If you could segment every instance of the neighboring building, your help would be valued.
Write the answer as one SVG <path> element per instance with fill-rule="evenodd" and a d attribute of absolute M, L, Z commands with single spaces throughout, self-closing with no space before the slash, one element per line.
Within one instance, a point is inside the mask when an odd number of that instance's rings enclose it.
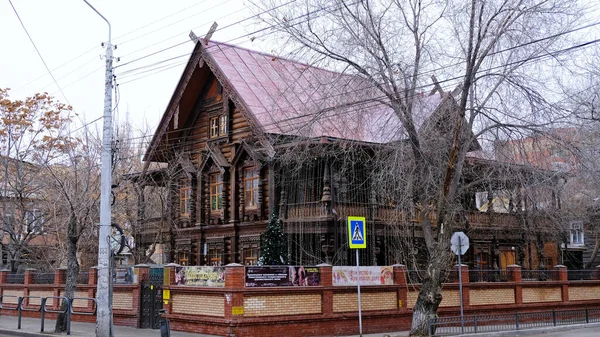
<path fill-rule="evenodd" d="M 524 138 L 495 144 L 496 156 L 503 161 L 524 165 L 555 172 L 562 177 L 560 181 L 563 192 L 562 203 L 561 207 L 564 211 L 562 217 L 564 235 L 559 244 L 561 263 L 572 269 L 592 268 L 600 263 L 600 258 L 597 253 L 599 247 L 596 202 L 598 191 L 596 181 L 591 177 L 593 169 L 596 147 L 593 135 L 582 129 L 572 128 L 556 128 Z M 548 203 L 541 203 L 536 206 L 543 209 L 548 207 Z M 547 197 L 552 192 L 545 192 Z"/>
<path fill-rule="evenodd" d="M 276 214 L 283 220 L 292 264 L 316 264 L 324 262 L 346 265 L 354 264 L 354 255 L 347 249 L 346 216 L 365 215 L 368 223 L 368 248 L 361 255 L 362 265 L 411 264 L 408 256 L 419 256 L 424 241 L 417 225 L 420 220 L 374 191 L 369 176 L 369 159 L 375 147 L 403 141 L 404 135 L 398 118 L 387 108 L 376 102 L 356 108 L 348 102 L 359 100 L 370 88 L 358 77 L 340 74 L 299 63 L 225 44 L 210 41 L 197 43 L 145 156 L 144 161 L 168 163 L 168 168 L 149 171 L 129 178 L 139 186 L 138 226 L 149 229 L 135 238 L 137 246 L 150 245 L 157 232 L 163 233 L 164 249 L 171 261 L 184 265 L 221 265 L 234 262 L 249 265 L 256 264 L 260 257 L 260 238 L 271 215 Z M 505 165 L 477 156 L 475 152 L 468 156 L 462 179 L 473 183 L 463 194 L 465 231 L 471 238 L 471 247 L 464 261 L 479 269 L 503 269 L 516 262 L 527 268 L 538 268 L 541 255 L 546 266 L 559 263 L 557 243 L 547 244 L 545 235 L 552 231 L 548 218 L 525 214 L 534 208 L 519 195 L 529 181 L 555 186 L 558 177 L 521 165 Z M 420 96 L 415 107 L 419 132 L 432 134 L 428 141 L 434 144 L 439 133 L 450 132 L 448 121 L 457 117 L 453 96 L 435 93 Z M 154 219 L 144 202 L 145 189 L 154 182 L 169 189 L 168 213 Z M 509 190 L 515 192 L 507 196 L 510 212 L 478 211 L 477 193 L 489 190 Z M 335 156 L 317 151 L 304 162 L 289 160 L 289 148 L 300 144 L 305 146 L 304 156 L 313 149 L 328 147 L 339 150 Z M 508 173 L 492 182 L 480 179 L 499 168 Z M 400 236 L 413 244 L 410 250 L 397 247 L 395 241 Z M 558 195 L 548 200 L 551 207 L 558 207 Z M 355 162 L 338 157 L 342 154 L 359 158 Z M 470 150 L 480 150 L 479 143 L 470 144 Z M 164 224 L 152 227 L 153 219 Z"/>
<path fill-rule="evenodd" d="M 51 253 L 57 241 L 55 237 L 46 233 L 45 222 L 45 207 L 39 197 L 42 187 L 42 179 L 39 168 L 30 163 L 0 155 L 0 214 L 1 224 L 0 247 L 1 257 L 0 266 L 16 271 L 26 268 L 47 268 L 55 262 L 56 254 Z"/>

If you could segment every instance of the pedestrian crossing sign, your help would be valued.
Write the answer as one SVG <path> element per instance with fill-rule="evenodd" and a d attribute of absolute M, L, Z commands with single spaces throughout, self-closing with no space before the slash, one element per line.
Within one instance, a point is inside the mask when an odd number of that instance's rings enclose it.
<path fill-rule="evenodd" d="M 361 217 L 349 216 L 347 220 L 348 227 L 349 245 L 350 249 L 355 249 L 366 248 L 366 221 L 365 217 Z"/>

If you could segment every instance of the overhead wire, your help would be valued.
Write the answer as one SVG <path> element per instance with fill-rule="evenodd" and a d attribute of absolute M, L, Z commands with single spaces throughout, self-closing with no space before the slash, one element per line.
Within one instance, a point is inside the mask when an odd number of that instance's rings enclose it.
<path fill-rule="evenodd" d="M 70 108 L 68 111 L 68 116 L 70 119 L 71 110 L 83 125 L 81 126 L 86 126 L 86 123 L 84 123 L 80 116 L 72 105 L 64 92 L 62 87 L 61 87 L 50 69 L 47 64 L 38 48 L 33 39 L 29 33 L 16 9 L 13 4 L 12 0 L 8 0 L 11 6 L 21 25 L 37 53 L 45 67 L 48 72 L 65 100 L 68 104 Z M 70 135 L 71 131 L 68 131 Z M 93 133 L 91 137 L 94 137 Z"/>
<path fill-rule="evenodd" d="M 600 39 L 596 39 L 548 53 L 515 61 L 500 65 L 483 70 L 484 71 L 489 71 L 520 63 L 536 62 L 545 58 L 551 58 L 561 54 L 598 43 Z M 284 122 L 309 116 L 314 115 L 316 112 L 310 112 L 305 114 L 297 115 L 262 125 L 262 127 L 267 127 Z M 462 76 L 457 76 L 442 80 L 437 82 L 440 84 L 445 84 L 446 89 L 451 88 L 462 80 Z M 371 102 L 379 105 L 381 100 L 386 98 L 386 95 L 376 97 L 361 101 L 354 104 L 363 104 Z M 194 128 L 194 126 L 189 128 L 173 130 L 172 133 L 178 133 L 188 131 Z M 423 89 L 432 85 L 430 84 L 417 86 L 415 89 Z M 154 137 L 153 135 L 149 135 L 130 139 L 142 139 Z M 361 106 L 357 109 L 363 109 L 376 106 L 374 105 L 370 106 Z M 348 113 L 348 109 L 340 112 L 337 114 L 344 114 Z M 169 138 L 169 141 L 176 141 L 180 138 Z M 352 93 L 345 92 L 338 95 L 347 95 Z M 188 137 L 187 135 L 179 137 L 182 139 Z M 421 94 L 415 91 L 415 95 L 419 95 Z M 332 96 L 324 98 L 329 100 Z M 455 83 L 451 83 L 451 81 L 458 81 Z M 174 146 L 181 146 L 178 144 L 174 144 Z M 275 112 L 280 109 L 274 109 Z M 323 112 L 318 112 L 315 114 L 322 113 Z M 332 115 L 328 115 L 328 117 L 332 117 Z"/>

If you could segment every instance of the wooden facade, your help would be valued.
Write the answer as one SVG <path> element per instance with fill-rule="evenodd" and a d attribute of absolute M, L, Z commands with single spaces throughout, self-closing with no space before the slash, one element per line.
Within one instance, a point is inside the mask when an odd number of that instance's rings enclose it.
<path fill-rule="evenodd" d="M 168 261 L 184 265 L 222 265 L 233 263 L 251 265 L 257 263 L 260 256 L 260 238 L 271 216 L 275 214 L 284 222 L 284 229 L 288 236 L 289 256 L 292 264 L 305 265 L 328 263 L 347 265 L 355 263 L 347 247 L 346 216 L 366 216 L 368 225 L 368 248 L 361 258 L 362 265 L 390 265 L 396 263 L 408 264 L 406 254 L 418 255 L 422 239 L 418 223 L 423 220 L 414 215 L 418 213 L 384 202 L 373 194 L 368 175 L 359 173 L 373 169 L 367 165 L 341 170 L 335 156 L 317 156 L 294 167 L 289 163 L 279 160 L 279 155 L 292 142 L 304 141 L 319 146 L 344 146 L 329 143 L 328 139 L 344 140 L 343 135 L 306 137 L 292 127 L 284 130 L 284 124 L 299 117 L 281 111 L 282 107 L 258 107 L 248 99 L 251 94 L 264 101 L 269 100 L 256 94 L 256 85 L 273 86 L 279 78 L 259 64 L 267 61 L 274 70 L 298 66 L 298 64 L 223 44 L 198 42 L 145 157 L 146 162 L 166 162 L 168 167 L 153 173 L 147 170 L 140 175 L 155 174 L 154 181 L 168 189 L 168 207 L 159 227 L 149 225 L 153 222 L 144 209 L 144 188 L 140 188 L 138 220 L 149 233 L 158 227 L 165 232 L 164 243 Z M 472 237 L 473 246 L 465 260 L 480 269 L 504 268 L 513 263 L 534 266 L 533 254 L 548 257 L 547 264 L 558 264 L 558 244 L 543 245 L 543 255 L 534 250 L 528 234 L 531 220 L 541 224 L 546 220 L 528 218 L 515 206 L 511 213 L 479 212 L 475 206 L 475 190 L 464 195 L 466 232 Z M 469 160 L 467 173 L 473 173 L 490 167 L 489 162 L 473 159 Z M 416 247 L 412 252 L 401 251 L 407 247 L 396 244 L 399 236 Z M 368 155 L 368 146 L 378 146 L 368 138 L 361 146 Z M 239 64 L 254 64 L 255 71 L 250 73 Z M 144 244 L 152 235 L 136 238 L 138 244 Z M 513 183 L 505 182 L 503 188 L 520 189 Z M 138 179 L 137 183 L 142 187 L 147 180 Z"/>

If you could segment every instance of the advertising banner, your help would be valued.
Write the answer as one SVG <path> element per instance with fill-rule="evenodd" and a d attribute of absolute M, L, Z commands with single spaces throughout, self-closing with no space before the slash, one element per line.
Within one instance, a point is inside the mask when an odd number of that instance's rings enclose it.
<path fill-rule="evenodd" d="M 112 269 L 113 284 L 132 284 L 133 282 L 134 272 L 134 268 L 132 267 L 118 267 Z"/>
<path fill-rule="evenodd" d="M 393 284 L 393 268 L 390 266 L 367 266 L 369 267 L 360 266 L 360 285 L 389 285 Z M 335 266 L 332 268 L 333 278 L 333 286 L 355 286 L 358 282 L 356 267 L 344 266 Z"/>
<path fill-rule="evenodd" d="M 175 284 L 178 285 L 211 287 L 225 287 L 225 271 L 224 267 L 206 266 L 187 266 L 185 267 L 177 267 L 175 275 Z"/>
<path fill-rule="evenodd" d="M 320 275 L 319 268 L 315 267 L 293 266 L 253 266 L 251 267 L 246 267 L 246 287 L 270 287 L 293 286 L 318 286 L 320 283 Z"/>

